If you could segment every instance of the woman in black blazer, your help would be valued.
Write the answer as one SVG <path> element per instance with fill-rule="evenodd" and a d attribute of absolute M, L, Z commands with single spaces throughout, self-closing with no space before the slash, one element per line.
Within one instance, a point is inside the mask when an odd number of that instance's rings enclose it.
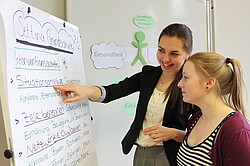
<path fill-rule="evenodd" d="M 97 101 L 106 103 L 131 94 L 140 91 L 139 99 L 134 120 L 129 130 L 122 141 L 122 146 L 124 154 L 128 154 L 130 151 L 133 145 L 138 145 L 134 157 L 134 166 L 161 166 L 176 165 L 176 155 L 185 134 L 186 122 L 190 114 L 196 111 L 197 107 L 193 107 L 189 104 L 183 102 L 181 92 L 177 85 L 182 76 L 181 69 L 183 64 L 187 58 L 191 55 L 193 42 L 192 41 L 192 32 L 185 24 L 172 24 L 163 29 L 159 37 L 158 44 L 157 58 L 160 66 L 156 67 L 152 66 L 144 66 L 141 72 L 135 74 L 116 84 L 112 84 L 107 86 L 93 87 L 84 86 L 73 82 L 62 86 L 56 86 L 53 88 L 61 90 L 63 95 L 67 96 L 68 92 L 74 92 L 74 97 L 65 99 L 64 102 L 71 102 L 80 100 L 86 97 L 93 101 Z"/>

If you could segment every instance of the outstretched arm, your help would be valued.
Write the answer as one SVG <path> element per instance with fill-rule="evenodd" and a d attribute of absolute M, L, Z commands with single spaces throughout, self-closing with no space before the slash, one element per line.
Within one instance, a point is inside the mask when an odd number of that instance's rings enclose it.
<path fill-rule="evenodd" d="M 186 133 L 186 131 L 181 130 L 173 128 L 172 128 L 161 126 L 157 125 L 159 126 L 155 126 L 149 127 L 145 129 L 144 130 L 145 135 L 149 135 L 149 137 L 153 139 L 154 142 L 168 141 L 168 140 L 172 139 L 178 142 L 183 142 L 184 137 Z"/>
<path fill-rule="evenodd" d="M 84 86 L 74 82 L 73 82 L 66 84 L 62 86 L 54 86 L 54 89 L 59 90 L 60 90 L 63 96 L 70 97 L 64 100 L 65 103 L 77 101 L 82 99 L 86 97 L 94 101 L 96 101 L 102 96 L 101 91 L 99 87 L 94 87 Z M 72 93 L 74 93 L 74 95 L 75 96 L 71 97 L 68 96 Z"/>
<path fill-rule="evenodd" d="M 130 43 L 135 46 L 137 49 L 139 47 L 138 43 L 137 43 L 133 41 Z"/>

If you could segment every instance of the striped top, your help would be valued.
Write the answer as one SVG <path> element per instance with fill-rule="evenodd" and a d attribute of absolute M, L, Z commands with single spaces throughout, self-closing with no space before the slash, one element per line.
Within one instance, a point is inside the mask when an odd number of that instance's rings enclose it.
<path fill-rule="evenodd" d="M 219 130 L 225 121 L 230 117 L 236 113 L 234 112 L 232 112 L 226 116 L 221 122 L 214 130 L 204 141 L 199 144 L 195 146 L 189 146 L 187 142 L 187 135 L 184 140 L 178 152 L 177 157 L 177 164 L 180 166 L 194 166 L 192 165 L 199 166 L 205 166 L 212 165 L 212 161 L 210 157 L 209 158 L 209 153 L 211 150 L 214 143 Z M 191 132 L 194 127 L 201 116 L 202 115 L 201 113 L 193 123 L 188 131 L 188 135 Z"/>

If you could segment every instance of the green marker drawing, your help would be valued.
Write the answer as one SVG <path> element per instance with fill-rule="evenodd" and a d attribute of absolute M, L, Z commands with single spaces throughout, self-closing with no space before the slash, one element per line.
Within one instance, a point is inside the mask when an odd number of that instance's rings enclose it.
<path fill-rule="evenodd" d="M 138 47 L 138 53 L 137 55 L 131 64 L 133 66 L 134 66 L 136 62 L 140 59 L 143 65 L 147 65 L 147 63 L 143 57 L 142 54 L 142 48 L 146 47 L 147 45 L 148 47 L 148 43 L 146 43 L 142 44 L 142 43 L 145 39 L 145 35 L 144 32 L 140 31 L 138 32 L 137 32 L 135 36 L 136 36 L 136 40 L 139 42 L 137 43 L 133 41 L 131 44 L 135 46 L 137 49 Z"/>

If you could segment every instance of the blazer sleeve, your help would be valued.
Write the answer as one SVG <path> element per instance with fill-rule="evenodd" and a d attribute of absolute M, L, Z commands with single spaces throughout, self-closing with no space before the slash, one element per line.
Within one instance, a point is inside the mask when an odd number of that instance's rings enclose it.
<path fill-rule="evenodd" d="M 135 74 L 130 77 L 126 77 L 123 81 L 121 81 L 117 84 L 113 84 L 106 86 L 102 86 L 105 88 L 106 92 L 106 96 L 104 100 L 101 102 L 106 103 L 107 103 L 114 100 L 124 97 L 136 92 L 141 91 L 141 88 L 143 84 L 148 84 L 144 82 L 144 78 L 148 76 L 148 72 L 153 71 L 157 68 L 153 66 L 144 66 L 141 72 Z"/>

